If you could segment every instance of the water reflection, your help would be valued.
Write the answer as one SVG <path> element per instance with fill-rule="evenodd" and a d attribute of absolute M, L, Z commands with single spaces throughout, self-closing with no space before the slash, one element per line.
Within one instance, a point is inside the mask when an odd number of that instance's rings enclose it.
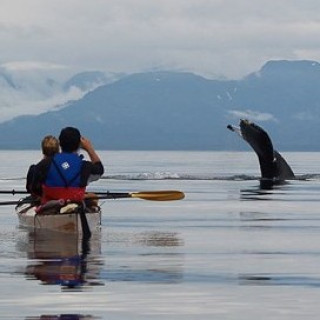
<path fill-rule="evenodd" d="M 63 290 L 80 289 L 86 286 L 102 284 L 96 281 L 99 277 L 99 273 L 101 269 L 101 261 L 97 258 L 101 252 L 99 234 L 89 240 L 81 239 L 75 234 L 66 234 L 48 231 L 38 230 L 27 233 L 27 239 L 25 243 L 25 248 L 20 242 L 20 250 L 27 251 L 28 264 L 24 272 L 27 279 L 33 279 L 40 280 L 42 284 L 49 285 L 58 285 L 62 286 Z"/>
<path fill-rule="evenodd" d="M 24 318 L 27 320 L 86 320 L 101 319 L 90 315 L 69 314 L 62 314 L 60 315 L 44 315 L 32 317 L 30 317 Z"/>
<path fill-rule="evenodd" d="M 239 284 L 249 286 L 303 286 L 320 287 L 320 276 L 310 275 L 312 276 L 301 274 L 240 274 L 239 277 Z"/>
<path fill-rule="evenodd" d="M 283 227 L 283 222 L 291 220 L 289 218 L 285 217 L 279 217 L 278 215 L 270 213 L 256 212 L 249 212 L 245 211 L 247 212 L 241 212 L 240 211 L 239 216 L 241 223 L 241 227 L 256 228 L 264 228 L 279 227 Z"/>
<path fill-rule="evenodd" d="M 105 262 L 106 269 L 103 271 L 102 276 L 106 281 L 134 281 L 145 282 L 168 283 L 174 283 L 181 282 L 183 278 L 183 274 L 184 254 L 179 251 L 183 243 L 176 233 L 152 231 L 147 232 L 133 233 L 110 233 L 108 237 L 108 250 L 107 259 Z"/>
<path fill-rule="evenodd" d="M 241 192 L 240 199 L 243 200 L 273 200 L 268 196 L 273 193 L 261 189 L 259 188 L 254 188 L 250 189 L 242 189 Z"/>
<path fill-rule="evenodd" d="M 182 282 L 183 276 L 183 263 L 184 255 L 178 249 L 184 244 L 175 232 L 168 232 L 150 231 L 134 233 L 114 233 L 110 232 L 106 233 L 107 239 L 104 243 L 104 251 L 101 253 L 101 234 L 95 235 L 88 241 L 84 241 L 77 236 L 54 232 L 39 230 L 35 232 L 28 232 L 26 240 L 18 242 L 18 250 L 27 254 L 28 264 L 22 272 L 28 280 L 37 280 L 44 285 L 56 285 L 61 286 L 62 290 L 71 290 L 82 291 L 90 287 L 116 281 L 131 281 L 170 283 Z"/>
<path fill-rule="evenodd" d="M 183 245 L 183 244 L 182 240 L 178 237 L 177 233 L 163 232 L 159 232 L 156 231 L 152 232 L 142 232 L 138 234 L 135 234 L 134 238 L 135 242 L 141 245 L 148 247 L 178 247 Z"/>
<path fill-rule="evenodd" d="M 255 186 L 251 188 L 243 189 L 240 192 L 240 199 L 243 200 L 259 200 L 259 201 L 263 200 L 265 201 L 276 200 L 274 196 L 276 195 L 278 196 L 287 194 L 284 190 L 284 186 L 288 184 L 286 183 L 274 185 L 267 185 L 263 187 L 262 188 L 261 183 L 260 181 L 260 186 Z"/>

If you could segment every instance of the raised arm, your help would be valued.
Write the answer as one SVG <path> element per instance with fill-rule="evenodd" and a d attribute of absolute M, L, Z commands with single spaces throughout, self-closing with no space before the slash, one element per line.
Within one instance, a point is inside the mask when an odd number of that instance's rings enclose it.
<path fill-rule="evenodd" d="M 94 163 L 101 162 L 100 158 L 96 152 L 92 144 L 89 139 L 85 138 L 86 137 L 81 137 L 80 143 L 80 147 L 85 150 L 88 154 L 91 161 L 92 162 Z"/>

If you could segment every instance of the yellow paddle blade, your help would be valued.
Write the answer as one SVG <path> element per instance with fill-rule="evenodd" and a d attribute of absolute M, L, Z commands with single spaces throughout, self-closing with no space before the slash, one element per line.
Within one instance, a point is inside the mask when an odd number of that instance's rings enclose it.
<path fill-rule="evenodd" d="M 138 198 L 146 200 L 159 201 L 163 201 L 180 200 L 184 198 L 185 196 L 183 192 L 172 190 L 166 190 L 162 191 L 150 191 L 134 192 L 129 195 L 133 198 Z"/>

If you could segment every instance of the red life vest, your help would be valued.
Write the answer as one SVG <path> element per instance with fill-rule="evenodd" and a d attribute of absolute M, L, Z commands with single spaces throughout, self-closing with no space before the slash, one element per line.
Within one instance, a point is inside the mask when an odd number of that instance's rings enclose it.
<path fill-rule="evenodd" d="M 81 201 L 84 199 L 85 193 L 85 187 L 82 188 L 78 187 L 49 187 L 43 184 L 42 189 L 43 192 L 41 202 L 44 203 L 48 202 L 50 200 L 58 200 L 62 199 L 65 200 L 78 201 L 76 202 Z"/>

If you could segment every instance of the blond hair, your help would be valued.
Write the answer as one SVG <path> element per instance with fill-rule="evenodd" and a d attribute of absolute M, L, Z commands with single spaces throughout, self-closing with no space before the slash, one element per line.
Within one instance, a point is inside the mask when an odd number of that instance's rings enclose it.
<path fill-rule="evenodd" d="M 55 137 L 51 135 L 49 135 L 44 137 L 41 143 L 42 152 L 44 156 L 50 157 L 59 152 L 60 148 L 59 144 L 59 140 Z"/>

